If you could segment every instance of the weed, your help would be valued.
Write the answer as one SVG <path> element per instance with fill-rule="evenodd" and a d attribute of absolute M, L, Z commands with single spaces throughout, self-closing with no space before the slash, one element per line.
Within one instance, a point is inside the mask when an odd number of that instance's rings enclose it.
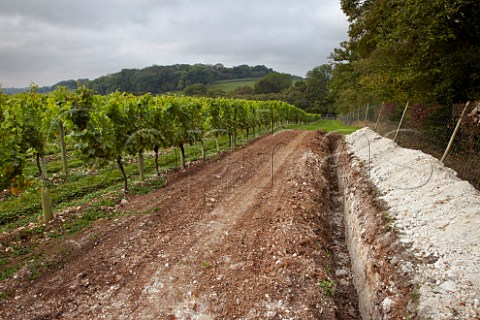
<path fill-rule="evenodd" d="M 16 264 L 12 266 L 11 266 L 0 272 L 0 281 L 2 281 L 8 278 L 9 278 L 19 270 L 20 270 L 21 266 L 20 264 Z"/>
<path fill-rule="evenodd" d="M 89 235 L 88 239 L 93 242 L 97 242 L 99 239 L 100 241 L 101 235 L 100 233 L 93 233 Z"/>
<path fill-rule="evenodd" d="M 329 250 L 325 248 L 322 249 L 324 250 L 322 250 L 325 257 L 330 257 L 332 256 L 332 252 Z"/>
<path fill-rule="evenodd" d="M 83 214 L 78 218 L 68 222 L 63 225 L 63 228 L 68 231 L 69 234 L 75 233 L 90 226 L 93 222 L 106 217 L 110 215 L 103 211 L 93 207 L 85 210 Z"/>
<path fill-rule="evenodd" d="M 386 231 L 392 231 L 394 228 L 394 224 L 395 220 L 393 216 L 387 211 L 384 211 L 382 214 L 382 218 L 384 225 L 385 232 Z"/>
<path fill-rule="evenodd" d="M 35 260 L 35 261 L 31 263 L 28 267 L 28 268 L 30 272 L 29 276 L 29 280 L 35 280 L 39 279 L 42 275 L 42 271 L 43 267 L 41 262 L 36 259 Z"/>
<path fill-rule="evenodd" d="M 420 285 L 418 284 L 416 284 L 414 289 L 411 294 L 412 298 L 412 300 L 416 303 L 418 303 L 420 299 Z"/>
<path fill-rule="evenodd" d="M 154 207 L 144 211 L 143 214 L 147 215 L 155 213 L 159 211 L 160 211 L 160 207 L 158 206 L 156 206 Z"/>
<path fill-rule="evenodd" d="M 322 290 L 325 296 L 332 296 L 335 294 L 336 290 L 335 284 L 333 280 L 327 279 L 326 279 L 318 282 L 318 284 Z"/>
<path fill-rule="evenodd" d="M 202 264 L 203 268 L 207 269 L 212 267 L 212 266 L 211 262 L 207 261 L 203 261 Z"/>
<path fill-rule="evenodd" d="M 8 264 L 9 263 L 9 259 L 4 257 L 3 257 L 1 258 L 0 259 L 0 268 Z"/>
<path fill-rule="evenodd" d="M 14 255 L 18 257 L 21 256 L 27 255 L 27 254 L 32 252 L 33 249 L 31 247 L 25 246 L 12 245 L 11 247 L 14 251 Z"/>
<path fill-rule="evenodd" d="M 145 182 L 141 184 L 135 185 L 130 188 L 130 192 L 137 195 L 147 194 L 151 192 L 164 186 L 166 182 L 162 179 L 160 179 L 156 178 L 158 179 L 153 179 Z"/>
<path fill-rule="evenodd" d="M 45 231 L 45 227 L 43 226 L 35 226 L 31 231 L 32 233 L 39 234 L 43 234 Z"/>
<path fill-rule="evenodd" d="M 1 291 L 0 294 L 0 301 L 8 299 L 12 297 L 13 296 L 13 292 L 11 291 Z"/>

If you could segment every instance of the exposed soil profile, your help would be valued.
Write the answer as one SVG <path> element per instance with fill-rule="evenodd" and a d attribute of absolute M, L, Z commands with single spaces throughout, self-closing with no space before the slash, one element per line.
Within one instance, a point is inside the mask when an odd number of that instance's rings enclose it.
<path fill-rule="evenodd" d="M 61 244 L 71 253 L 55 264 L 60 265 L 36 280 L 26 280 L 20 272 L 15 278 L 0 283 L 0 289 L 13 291 L 12 297 L 1 300 L 0 319 L 360 319 L 357 293 L 354 287 L 344 230 L 343 211 L 343 197 L 336 182 L 335 164 L 330 161 L 331 144 L 322 132 L 285 131 L 254 141 L 242 149 L 167 175 L 167 186 L 147 195 L 131 197 L 122 210 L 148 213 L 110 220 L 96 225 L 88 231 Z"/>

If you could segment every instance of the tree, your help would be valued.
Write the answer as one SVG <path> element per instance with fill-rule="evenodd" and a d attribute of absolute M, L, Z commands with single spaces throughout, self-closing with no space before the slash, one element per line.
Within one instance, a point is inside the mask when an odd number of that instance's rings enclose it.
<path fill-rule="evenodd" d="M 186 87 L 184 90 L 184 94 L 186 95 L 193 96 L 201 96 L 206 95 L 208 91 L 206 86 L 203 84 L 199 83 L 195 83 Z"/>
<path fill-rule="evenodd" d="M 276 72 L 272 72 L 258 81 L 255 85 L 255 90 L 254 88 L 255 93 L 259 94 L 274 93 L 278 93 L 285 89 L 289 88 L 291 85 L 293 80 L 291 75 Z"/>
<path fill-rule="evenodd" d="M 409 100 L 427 103 L 432 102 L 448 103 L 477 98 L 480 93 L 480 61 L 478 53 L 480 49 L 480 3 L 475 1 L 414 0 L 405 2 L 400 0 L 385 1 L 381 0 L 362 1 L 356 0 L 341 0 L 342 8 L 350 20 L 349 38 L 348 45 L 342 44 L 342 49 L 334 51 L 335 58 L 340 59 L 344 53 L 348 60 L 340 63 L 349 66 L 347 75 L 334 71 L 334 78 L 339 75 L 344 79 L 355 79 L 354 86 L 344 86 L 341 90 L 337 80 L 337 96 L 343 98 L 365 98 L 370 95 L 382 100 Z"/>
<path fill-rule="evenodd" d="M 309 112 L 322 113 L 329 113 L 331 110 L 331 104 L 329 94 L 329 85 L 332 75 L 332 68 L 329 64 L 325 64 L 317 67 L 307 72 L 305 83 L 305 97 L 308 102 L 308 109 L 305 109 Z"/>

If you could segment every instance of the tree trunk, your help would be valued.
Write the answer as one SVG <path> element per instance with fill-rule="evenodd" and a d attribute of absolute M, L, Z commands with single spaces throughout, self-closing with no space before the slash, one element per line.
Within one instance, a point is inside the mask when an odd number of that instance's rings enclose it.
<path fill-rule="evenodd" d="M 144 157 L 143 150 L 140 150 L 138 156 L 139 174 L 139 178 L 142 183 L 145 179 L 144 178 Z"/>
<path fill-rule="evenodd" d="M 64 177 L 68 177 L 69 174 L 68 169 L 67 154 L 66 149 L 65 136 L 65 132 L 64 128 L 63 123 L 61 120 L 59 123 L 59 132 L 60 138 L 59 136 L 60 142 L 61 153 L 62 163 L 63 173 Z"/>
<path fill-rule="evenodd" d="M 237 131 L 235 128 L 233 136 L 233 146 L 236 147 L 237 145 Z"/>
<path fill-rule="evenodd" d="M 42 184 L 41 191 L 42 208 L 44 220 L 44 222 L 48 222 L 54 219 L 53 211 L 50 198 L 48 193 L 47 182 L 46 168 L 46 164 L 44 156 L 37 153 L 37 166 L 40 171 Z"/>
<path fill-rule="evenodd" d="M 247 127 L 246 132 L 246 142 L 248 142 L 249 136 L 249 130 Z"/>
<path fill-rule="evenodd" d="M 180 150 L 180 154 L 181 164 L 182 168 L 186 168 L 185 153 L 183 142 L 182 144 L 181 142 L 179 146 Z"/>
<path fill-rule="evenodd" d="M 124 182 L 124 189 L 125 195 L 128 191 L 128 183 L 126 174 L 122 161 L 122 157 L 120 156 L 118 156 L 116 160 L 118 166 L 122 174 L 122 175 Z"/>
<path fill-rule="evenodd" d="M 41 186 L 41 196 L 42 206 L 43 216 L 44 222 L 48 222 L 54 219 L 54 216 L 50 198 L 49 195 L 48 190 L 45 186 Z"/>
<path fill-rule="evenodd" d="M 256 125 L 252 126 L 252 136 L 254 140 L 255 138 L 255 126 Z"/>
<path fill-rule="evenodd" d="M 160 176 L 158 160 L 159 156 L 159 146 L 155 146 L 154 148 L 155 156 L 155 166 L 156 176 Z"/>
<path fill-rule="evenodd" d="M 46 167 L 46 164 L 45 160 L 44 155 L 42 155 L 37 153 L 37 168 L 39 171 L 42 181 L 43 184 L 46 184 L 46 181 L 48 178 Z"/>
<path fill-rule="evenodd" d="M 37 169 L 42 180 L 42 184 L 44 182 L 43 179 L 42 167 L 41 162 L 41 157 L 39 153 L 37 153 L 36 156 L 36 163 Z"/>
<path fill-rule="evenodd" d="M 229 139 L 229 147 L 232 148 L 232 135 L 229 131 L 228 135 Z"/>

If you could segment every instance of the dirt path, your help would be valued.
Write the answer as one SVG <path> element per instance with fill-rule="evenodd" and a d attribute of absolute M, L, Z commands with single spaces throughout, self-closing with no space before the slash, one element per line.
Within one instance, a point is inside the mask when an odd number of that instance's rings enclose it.
<path fill-rule="evenodd" d="M 357 298 L 351 282 L 348 257 L 342 243 L 342 220 L 332 219 L 332 214 L 342 215 L 336 191 L 330 191 L 326 169 L 329 150 L 318 132 L 286 131 L 259 140 L 236 152 L 169 176 L 167 186 L 147 195 L 130 199 L 124 210 L 152 213 L 117 220 L 99 226 L 82 236 L 68 243 L 76 251 L 62 268 L 26 286 L 17 285 L 15 295 L 1 304 L 0 319 L 358 319 Z"/>

